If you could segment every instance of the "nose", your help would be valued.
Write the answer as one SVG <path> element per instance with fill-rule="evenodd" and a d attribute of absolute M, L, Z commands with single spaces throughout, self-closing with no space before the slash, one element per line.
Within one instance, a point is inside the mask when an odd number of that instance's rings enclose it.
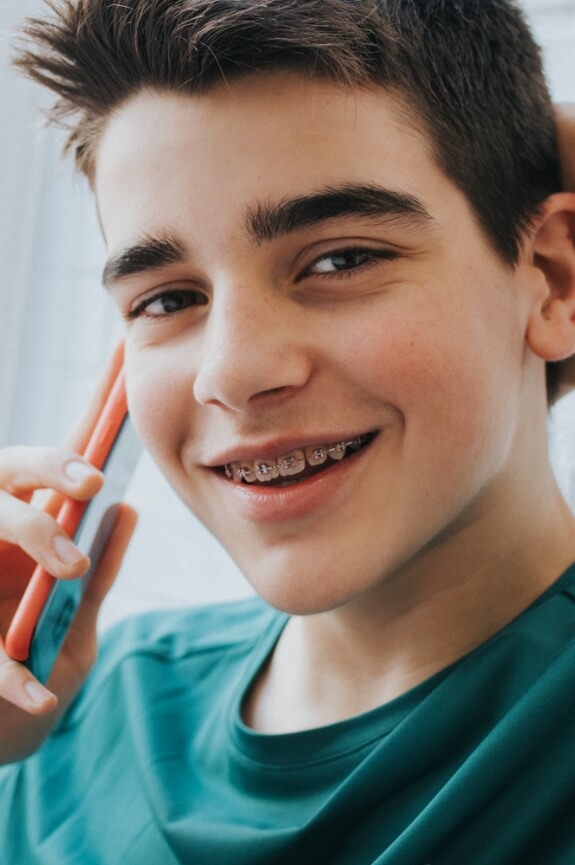
<path fill-rule="evenodd" d="M 272 298 L 270 292 L 258 291 L 248 286 L 231 286 L 226 289 L 214 290 L 212 304 L 205 323 L 198 368 L 194 384 L 194 396 L 198 403 L 217 405 L 239 412 L 246 412 L 267 402 L 285 399 L 304 386 L 310 377 L 312 363 L 310 353 L 306 347 L 301 310 L 287 298 Z"/>

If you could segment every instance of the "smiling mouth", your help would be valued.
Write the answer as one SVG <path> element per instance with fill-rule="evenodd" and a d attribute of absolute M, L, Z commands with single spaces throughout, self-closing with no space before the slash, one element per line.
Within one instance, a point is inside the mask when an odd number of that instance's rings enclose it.
<path fill-rule="evenodd" d="M 234 461 L 222 467 L 226 477 L 234 483 L 264 485 L 270 487 L 284 487 L 292 485 L 320 473 L 334 464 L 341 461 L 367 447 L 378 433 L 371 432 L 329 444 L 318 444 L 295 450 L 272 459 Z"/>

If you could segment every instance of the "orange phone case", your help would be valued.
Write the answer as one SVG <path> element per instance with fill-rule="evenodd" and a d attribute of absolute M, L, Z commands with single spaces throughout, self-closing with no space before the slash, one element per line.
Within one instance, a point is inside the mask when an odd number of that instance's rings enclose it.
<path fill-rule="evenodd" d="M 127 407 L 124 376 L 122 367 L 123 359 L 122 345 L 116 349 L 112 359 L 107 382 L 109 389 L 108 395 L 82 455 L 98 469 L 102 469 L 117 435 L 127 414 Z M 18 661 L 26 661 L 29 655 L 32 638 L 37 622 L 56 580 L 47 570 L 38 564 L 23 595 L 6 635 L 5 645 L 8 656 Z M 75 535 L 88 503 L 66 498 L 61 506 L 56 519 L 72 539 Z"/>

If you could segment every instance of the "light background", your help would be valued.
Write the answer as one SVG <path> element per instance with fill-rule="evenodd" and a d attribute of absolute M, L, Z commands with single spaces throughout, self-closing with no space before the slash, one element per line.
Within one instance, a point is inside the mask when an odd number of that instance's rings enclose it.
<path fill-rule="evenodd" d="M 59 159 L 59 134 L 43 128 L 40 110 L 51 98 L 10 69 L 8 60 L 15 27 L 27 15 L 35 15 L 42 7 L 40 0 L 0 0 L 0 444 L 58 444 L 85 404 L 99 371 L 121 331 L 117 316 L 99 284 L 105 253 L 94 213 L 93 202 L 84 180 L 74 175 L 72 165 Z M 140 511 L 140 524 L 120 576 L 102 611 L 102 628 L 128 614 L 146 609 L 209 602 L 244 596 L 252 592 L 225 552 L 183 507 L 147 456 L 143 457 L 127 497 Z M 575 101 L 575 0 L 525 0 L 520 4 L 526 9 L 543 50 L 549 80 L 555 100 Z M 571 503 L 575 505 L 575 396 L 564 399 L 550 417 L 551 453 L 560 482 Z"/>

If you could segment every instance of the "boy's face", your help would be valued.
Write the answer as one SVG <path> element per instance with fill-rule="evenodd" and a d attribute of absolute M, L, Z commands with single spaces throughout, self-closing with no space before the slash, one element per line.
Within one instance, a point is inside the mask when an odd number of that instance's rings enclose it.
<path fill-rule="evenodd" d="M 110 256 L 106 274 L 112 295 L 127 320 L 126 362 L 131 412 L 143 440 L 178 493 L 225 546 L 260 593 L 274 605 L 299 613 L 335 608 L 375 589 L 397 571 L 417 567 L 495 514 L 505 499 L 518 494 L 527 446 L 515 427 L 533 380 L 543 383 L 543 364 L 534 369 L 524 338 L 529 307 L 519 287 L 519 271 L 511 272 L 491 252 L 462 193 L 435 167 L 424 137 L 400 119 L 397 99 L 380 88 L 350 91 L 290 75 L 273 75 L 232 82 L 200 97 L 142 92 L 114 114 L 98 148 L 95 189 Z M 337 443 L 355 441 L 341 461 Z"/>

